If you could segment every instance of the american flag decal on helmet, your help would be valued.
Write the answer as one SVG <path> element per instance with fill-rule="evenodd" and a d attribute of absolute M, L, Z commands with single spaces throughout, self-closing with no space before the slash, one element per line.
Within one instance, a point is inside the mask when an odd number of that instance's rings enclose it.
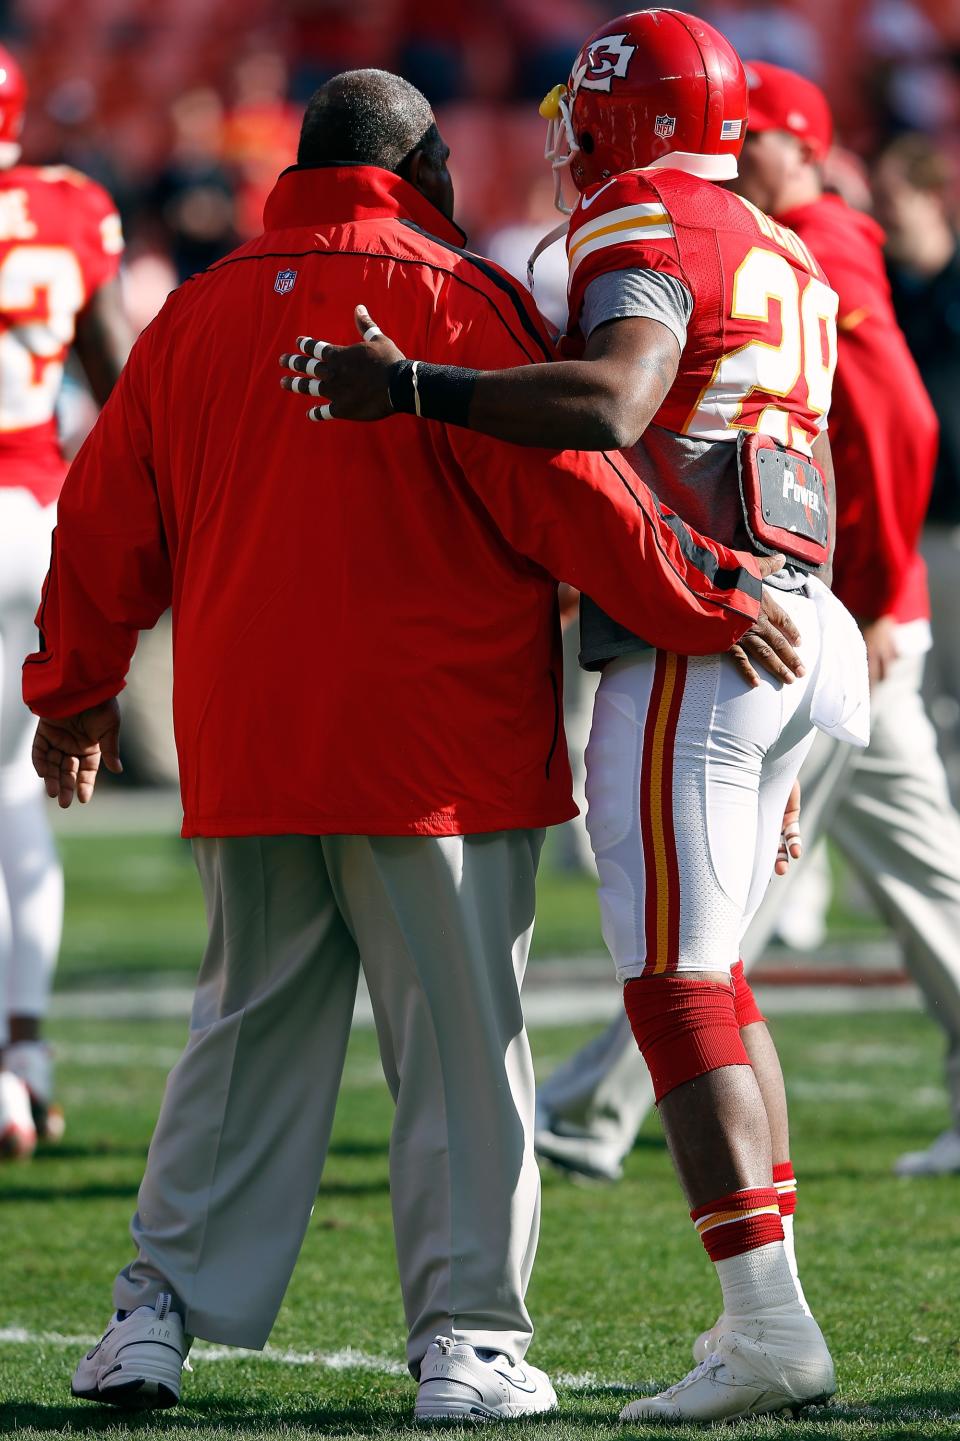
<path fill-rule="evenodd" d="M 274 287 L 277 294 L 282 295 L 288 294 L 293 288 L 296 281 L 298 272 L 295 270 L 282 270 L 277 273 Z"/>
<path fill-rule="evenodd" d="M 676 126 L 676 117 L 667 115 L 658 115 L 655 120 L 655 134 L 659 137 L 665 139 L 672 137 L 675 132 Z"/>

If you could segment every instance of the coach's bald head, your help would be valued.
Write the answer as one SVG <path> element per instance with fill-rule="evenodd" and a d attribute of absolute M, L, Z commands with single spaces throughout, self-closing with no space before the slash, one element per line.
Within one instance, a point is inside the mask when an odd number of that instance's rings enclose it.
<path fill-rule="evenodd" d="M 449 152 L 440 134 L 430 104 L 419 90 L 399 76 L 378 69 L 364 69 L 338 74 L 318 89 L 309 101 L 303 120 L 297 157 L 299 164 L 368 164 L 391 170 L 413 185 L 447 216 L 453 218 L 453 189 L 446 164 Z"/>

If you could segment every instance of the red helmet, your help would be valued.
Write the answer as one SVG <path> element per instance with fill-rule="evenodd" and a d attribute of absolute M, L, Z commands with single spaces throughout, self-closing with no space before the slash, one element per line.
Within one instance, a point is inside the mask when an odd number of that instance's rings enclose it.
<path fill-rule="evenodd" d="M 665 162 L 667 154 L 692 154 L 711 159 L 698 173 L 715 180 L 734 178 L 747 123 L 747 84 L 743 66 L 732 46 L 717 30 L 697 17 L 672 9 L 651 9 L 626 14 L 602 26 L 588 39 L 574 63 L 568 85 L 551 92 L 540 111 L 553 125 L 547 152 L 556 167 L 569 163 L 575 184 L 582 191 L 608 176 Z M 561 154 L 558 143 L 565 137 L 569 150 Z"/>
<path fill-rule="evenodd" d="M 0 47 L 0 143 L 18 143 L 23 124 L 27 98 L 26 84 L 21 70 L 13 56 L 4 48 Z"/>

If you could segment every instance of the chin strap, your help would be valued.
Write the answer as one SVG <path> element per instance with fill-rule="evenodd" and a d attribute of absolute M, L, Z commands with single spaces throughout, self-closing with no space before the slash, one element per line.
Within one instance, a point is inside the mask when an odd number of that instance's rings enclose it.
<path fill-rule="evenodd" d="M 543 253 L 554 244 L 565 236 L 568 230 L 569 222 L 566 219 L 540 239 L 527 261 L 527 284 L 532 294 L 534 290 L 534 269 L 536 262 Z"/>

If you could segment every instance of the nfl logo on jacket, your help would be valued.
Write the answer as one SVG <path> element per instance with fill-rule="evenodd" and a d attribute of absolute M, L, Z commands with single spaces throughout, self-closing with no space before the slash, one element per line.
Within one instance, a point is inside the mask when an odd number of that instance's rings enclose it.
<path fill-rule="evenodd" d="M 282 270 L 277 273 L 274 290 L 280 295 L 286 295 L 293 289 L 298 273 L 296 270 Z"/>
<path fill-rule="evenodd" d="M 655 120 L 655 134 L 661 138 L 667 139 L 673 136 L 676 128 L 676 119 L 674 116 L 662 115 L 658 115 Z"/>

